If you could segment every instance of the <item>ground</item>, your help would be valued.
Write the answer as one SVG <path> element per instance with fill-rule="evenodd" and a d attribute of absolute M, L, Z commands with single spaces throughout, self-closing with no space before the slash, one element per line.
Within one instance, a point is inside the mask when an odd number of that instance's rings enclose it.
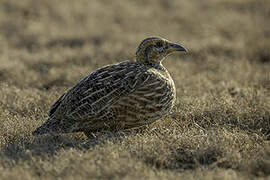
<path fill-rule="evenodd" d="M 1 0 L 0 7 L 0 179 L 172 179 L 230 179 L 265 178 L 270 176 L 270 23 L 270 3 L 266 0 L 207 0 L 201 1 L 167 0 L 131 0 L 121 1 L 97 0 L 93 1 L 85 0 L 45 0 Z M 143 39 L 151 36 L 160 36 L 183 45 L 190 51 L 186 54 L 177 53 L 168 57 L 164 62 L 175 82 L 178 96 L 176 106 L 171 114 L 145 129 L 123 133 L 105 133 L 88 140 L 82 133 L 52 135 L 32 136 L 31 132 L 47 120 L 50 107 L 65 91 L 91 72 L 102 66 L 134 58 L 136 48 Z"/>

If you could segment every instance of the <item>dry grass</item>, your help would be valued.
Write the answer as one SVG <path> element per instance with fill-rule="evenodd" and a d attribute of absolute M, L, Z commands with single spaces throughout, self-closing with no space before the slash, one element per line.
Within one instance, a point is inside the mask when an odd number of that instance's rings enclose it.
<path fill-rule="evenodd" d="M 1 0 L 0 5 L 0 173 L 0 179 L 152 179 L 232 179 L 265 178 L 270 175 L 270 9 L 270 3 L 266 0 L 225 0 L 185 1 L 169 0 L 130 1 L 46 0 Z M 178 101 L 174 113 L 143 131 L 126 134 L 104 134 L 90 140 L 81 134 L 68 134 L 56 136 L 49 135 L 34 137 L 30 133 L 46 120 L 50 105 L 66 90 L 83 77 L 100 66 L 134 58 L 134 52 L 139 42 L 146 37 L 156 35 L 181 43 L 191 51 L 188 55 L 176 54 L 169 57 L 164 63 L 171 73 L 177 86 Z"/>

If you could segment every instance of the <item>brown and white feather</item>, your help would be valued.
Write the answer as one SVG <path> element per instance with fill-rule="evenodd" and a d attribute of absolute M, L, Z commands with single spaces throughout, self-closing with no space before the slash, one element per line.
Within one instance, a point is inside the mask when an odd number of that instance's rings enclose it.
<path fill-rule="evenodd" d="M 41 134 L 49 132 L 61 133 L 82 131 L 88 133 L 103 130 L 120 130 L 138 127 L 154 122 L 170 112 L 176 99 L 176 92 L 174 83 L 169 73 L 162 64 L 151 61 L 150 57 L 154 57 L 154 53 L 150 54 L 149 59 L 144 62 L 142 58 L 148 58 L 140 50 L 147 52 L 150 51 L 144 45 L 151 47 L 151 43 L 155 43 L 158 41 L 164 41 L 164 47 L 168 42 L 163 39 L 157 38 L 148 38 L 141 43 L 137 50 L 137 56 L 142 54 L 142 57 L 138 57 L 136 62 L 129 61 L 103 67 L 97 70 L 86 77 L 60 97 L 51 108 L 49 115 L 49 120 L 35 131 L 34 134 Z"/>

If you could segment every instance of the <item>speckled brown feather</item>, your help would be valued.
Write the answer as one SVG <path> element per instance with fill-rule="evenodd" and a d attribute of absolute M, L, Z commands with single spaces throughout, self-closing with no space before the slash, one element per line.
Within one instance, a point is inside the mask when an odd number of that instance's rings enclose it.
<path fill-rule="evenodd" d="M 176 98 L 175 86 L 171 77 L 165 67 L 160 63 L 153 62 L 149 57 L 143 61 L 143 57 L 138 57 L 138 51 L 142 50 L 144 44 L 150 45 L 160 41 L 164 42 L 164 48 L 167 41 L 160 38 L 149 38 L 142 42 L 137 51 L 137 62 L 124 62 L 117 64 L 106 66 L 95 71 L 83 79 L 76 85 L 59 98 L 51 108 L 48 120 L 32 134 L 41 134 L 50 132 L 59 133 L 75 132 L 82 131 L 88 134 L 94 132 L 104 130 L 114 131 L 138 127 L 149 124 L 166 115 L 172 108 Z M 145 53 L 148 50 L 144 49 Z"/>

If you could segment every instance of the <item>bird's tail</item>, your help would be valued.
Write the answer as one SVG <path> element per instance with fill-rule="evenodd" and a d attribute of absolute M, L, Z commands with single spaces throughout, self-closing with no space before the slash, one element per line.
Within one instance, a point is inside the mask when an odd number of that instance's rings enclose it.
<path fill-rule="evenodd" d="M 61 120 L 54 118 L 56 117 L 52 117 L 48 119 L 44 124 L 39 127 L 34 131 L 31 133 L 35 136 L 43 134 L 52 133 L 60 133 L 64 130 L 61 129 Z"/>

